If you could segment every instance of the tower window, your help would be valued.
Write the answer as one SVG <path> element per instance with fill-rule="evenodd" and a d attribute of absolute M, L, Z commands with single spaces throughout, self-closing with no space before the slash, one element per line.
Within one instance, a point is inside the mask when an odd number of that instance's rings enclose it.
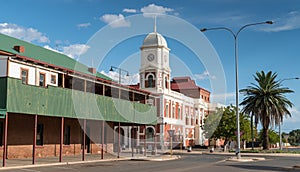
<path fill-rule="evenodd" d="M 145 83 L 146 88 L 154 88 L 155 86 L 155 79 L 153 74 L 151 73 L 147 75 Z"/>
<path fill-rule="evenodd" d="M 154 80 L 152 75 L 148 77 L 148 87 L 152 87 L 150 88 L 154 87 L 153 80 Z"/>

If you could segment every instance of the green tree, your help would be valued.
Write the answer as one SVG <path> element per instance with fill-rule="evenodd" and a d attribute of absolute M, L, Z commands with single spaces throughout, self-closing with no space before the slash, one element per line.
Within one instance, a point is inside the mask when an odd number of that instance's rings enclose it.
<path fill-rule="evenodd" d="M 298 130 L 292 130 L 289 134 L 288 141 L 291 145 L 295 146 L 299 146 L 300 144 L 300 129 L 296 129 Z"/>
<path fill-rule="evenodd" d="M 268 132 L 269 138 L 269 142 L 270 144 L 274 144 L 279 143 L 280 139 L 279 134 L 277 133 L 273 130 L 269 130 Z M 260 130 L 259 136 L 260 140 L 263 140 L 263 130 Z"/>
<path fill-rule="evenodd" d="M 292 93 L 293 91 L 288 88 L 282 86 L 280 80 L 277 80 L 277 73 L 273 73 L 270 71 L 266 73 L 262 71 L 260 72 L 256 72 L 256 76 L 254 78 L 257 84 L 253 83 L 245 89 L 240 90 L 245 96 L 241 103 L 244 107 L 243 106 L 242 112 L 254 115 L 254 119 L 256 126 L 260 120 L 263 128 L 263 133 L 262 131 L 263 136 L 262 145 L 264 150 L 269 148 L 269 137 L 268 132 L 270 124 L 275 124 L 276 127 L 281 123 L 284 116 L 291 116 L 290 111 L 289 113 L 288 107 L 292 107 L 292 104 L 285 96 L 286 93 Z"/>
<path fill-rule="evenodd" d="M 236 135 L 235 134 L 237 129 L 236 128 L 236 114 L 235 109 L 237 109 L 233 106 L 228 106 L 225 108 L 220 108 L 216 109 L 213 113 L 209 114 L 205 121 L 203 128 L 204 132 L 205 132 L 207 137 L 216 139 L 221 138 L 225 139 L 225 142 L 236 139 Z M 251 133 L 249 117 L 246 115 L 240 113 L 240 129 L 243 134 L 242 133 L 241 139 L 248 140 L 252 139 L 251 138 Z"/>

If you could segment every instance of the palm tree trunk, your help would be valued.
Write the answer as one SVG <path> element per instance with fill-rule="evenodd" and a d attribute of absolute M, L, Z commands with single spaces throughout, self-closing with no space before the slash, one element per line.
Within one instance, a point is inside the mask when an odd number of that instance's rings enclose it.
<path fill-rule="evenodd" d="M 263 146 L 263 150 L 269 150 L 269 139 L 268 132 L 268 128 L 263 127 L 263 140 L 262 144 Z"/>

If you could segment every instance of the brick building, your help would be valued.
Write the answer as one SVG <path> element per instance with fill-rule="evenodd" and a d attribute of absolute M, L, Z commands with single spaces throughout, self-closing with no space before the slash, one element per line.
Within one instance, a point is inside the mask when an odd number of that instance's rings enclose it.
<path fill-rule="evenodd" d="M 36 157 L 40 157 L 57 156 L 59 161 L 62 161 L 63 156 L 81 154 L 84 161 L 86 153 L 101 154 L 103 159 L 105 153 L 119 152 L 123 140 L 124 132 L 120 126 L 130 126 L 131 132 L 129 132 L 130 142 L 139 144 L 145 136 L 145 126 L 148 125 L 152 127 L 156 125 L 157 109 L 156 105 L 158 101 L 156 95 L 153 95 L 149 92 L 118 84 L 107 77 L 97 72 L 96 69 L 86 66 L 67 56 L 29 43 L 24 41 L 0 34 L 0 132 L 0 149 L 3 160 L 3 166 L 5 166 L 6 159 L 19 158 L 32 158 L 34 164 Z M 153 102 L 153 105 L 146 104 L 147 100 Z"/>

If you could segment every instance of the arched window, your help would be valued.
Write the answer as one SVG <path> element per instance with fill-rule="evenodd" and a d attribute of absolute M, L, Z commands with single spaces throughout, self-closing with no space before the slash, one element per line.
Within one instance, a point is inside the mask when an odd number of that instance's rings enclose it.
<path fill-rule="evenodd" d="M 154 139 L 154 132 L 153 128 L 150 128 L 150 127 L 146 129 L 146 137 L 148 141 L 153 141 Z"/>
<path fill-rule="evenodd" d="M 146 88 L 154 88 L 155 86 L 155 78 L 154 74 L 150 73 L 146 76 L 146 80 L 145 84 Z"/>
<path fill-rule="evenodd" d="M 148 78 L 148 87 L 152 88 L 153 86 L 154 88 L 154 80 L 152 75 L 151 74 Z"/>

